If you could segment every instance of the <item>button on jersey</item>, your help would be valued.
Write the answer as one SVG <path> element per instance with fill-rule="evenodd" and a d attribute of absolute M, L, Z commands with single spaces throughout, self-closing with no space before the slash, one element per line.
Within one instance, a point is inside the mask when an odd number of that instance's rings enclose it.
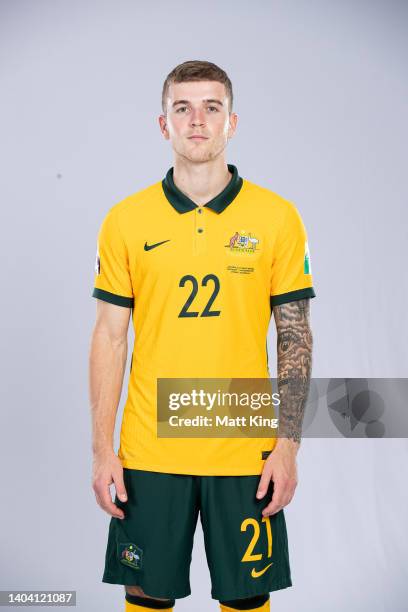
<path fill-rule="evenodd" d="M 197 206 L 174 185 L 172 167 L 164 180 L 128 197 L 113 207 L 104 219 L 99 234 L 94 297 L 131 309 L 135 335 L 128 394 L 123 416 L 119 454 L 123 467 L 161 472 L 203 475 L 249 475 L 262 473 L 265 451 L 272 450 L 277 440 L 272 438 L 157 438 L 157 378 L 269 378 L 266 341 L 272 306 L 315 295 L 312 285 L 310 255 L 305 227 L 295 205 L 269 190 L 239 177 L 236 166 L 228 165 L 232 177 L 230 183 L 217 197 L 202 207 Z"/>

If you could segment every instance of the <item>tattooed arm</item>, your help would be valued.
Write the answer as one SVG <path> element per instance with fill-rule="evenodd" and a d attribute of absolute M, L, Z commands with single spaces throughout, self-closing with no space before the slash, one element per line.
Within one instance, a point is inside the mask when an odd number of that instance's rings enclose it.
<path fill-rule="evenodd" d="M 300 445 L 304 411 L 309 389 L 312 361 L 312 348 L 313 340 L 310 325 L 310 299 L 307 298 L 275 306 L 273 310 L 277 331 L 277 361 L 278 389 L 281 401 L 279 412 L 279 442 L 284 439 L 288 439 Z"/>
<path fill-rule="evenodd" d="M 281 400 L 279 412 L 279 436 L 274 449 L 265 462 L 257 492 L 257 499 L 265 497 L 270 480 L 274 482 L 274 491 L 271 501 L 262 511 L 263 517 L 273 515 L 289 504 L 293 497 L 297 483 L 297 477 L 296 454 L 299 448 L 304 411 L 309 389 L 312 358 L 312 337 L 309 318 L 309 308 L 310 297 L 276 306 L 273 309 L 277 329 L 278 381 L 278 388 Z"/>

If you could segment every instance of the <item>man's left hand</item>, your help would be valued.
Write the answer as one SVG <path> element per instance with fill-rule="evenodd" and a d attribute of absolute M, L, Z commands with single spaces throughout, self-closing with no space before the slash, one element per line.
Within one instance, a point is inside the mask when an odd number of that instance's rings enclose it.
<path fill-rule="evenodd" d="M 265 462 L 256 495 L 257 499 L 262 499 L 267 492 L 270 481 L 272 480 L 274 484 L 274 490 L 271 501 L 262 511 L 263 516 L 271 516 L 289 504 L 293 497 L 297 484 L 297 472 L 296 455 L 300 445 L 292 440 L 280 438 L 275 448 Z"/>

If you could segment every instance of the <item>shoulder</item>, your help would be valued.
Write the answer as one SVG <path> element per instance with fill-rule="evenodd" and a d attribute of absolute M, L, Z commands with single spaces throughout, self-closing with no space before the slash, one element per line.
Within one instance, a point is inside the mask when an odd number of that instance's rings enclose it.
<path fill-rule="evenodd" d="M 247 179 L 244 179 L 243 186 L 243 192 L 247 198 L 251 201 L 251 205 L 257 208 L 261 214 L 265 214 L 270 215 L 283 221 L 286 218 L 296 216 L 299 214 L 298 210 L 294 202 L 273 191 L 270 189 L 259 185 Z"/>
<path fill-rule="evenodd" d="M 145 188 L 133 193 L 114 204 L 105 214 L 102 221 L 101 230 L 103 234 L 111 236 L 118 233 L 126 242 L 134 236 L 141 227 L 145 226 L 146 222 L 157 217 L 162 200 L 162 183 L 159 181 Z"/>
<path fill-rule="evenodd" d="M 106 213 L 106 217 L 112 217 L 116 218 L 118 222 L 125 222 L 131 220 L 136 216 L 142 214 L 147 209 L 151 211 L 151 209 L 161 192 L 162 189 L 161 180 L 151 185 L 127 196 L 113 205 Z"/>

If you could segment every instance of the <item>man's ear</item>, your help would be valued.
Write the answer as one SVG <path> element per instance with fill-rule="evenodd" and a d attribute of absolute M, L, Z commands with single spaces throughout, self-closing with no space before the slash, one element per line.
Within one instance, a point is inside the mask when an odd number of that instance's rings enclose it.
<path fill-rule="evenodd" d="M 162 133 L 166 139 L 168 139 L 168 135 L 165 134 L 164 131 L 167 130 L 167 124 L 165 114 L 164 116 L 163 114 L 159 116 L 159 122 Z"/>

